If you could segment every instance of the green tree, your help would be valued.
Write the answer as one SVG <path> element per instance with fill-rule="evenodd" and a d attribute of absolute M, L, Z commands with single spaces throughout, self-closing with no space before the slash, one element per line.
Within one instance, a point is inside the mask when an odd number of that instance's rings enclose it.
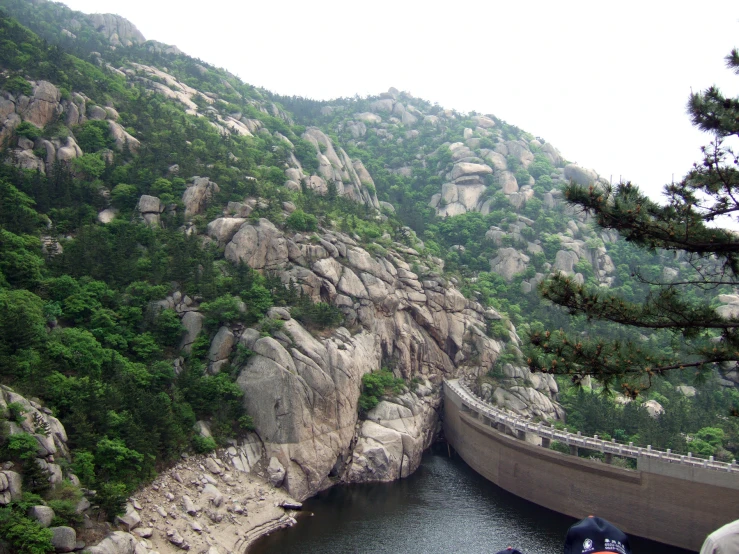
<path fill-rule="evenodd" d="M 639 329 L 671 331 L 675 339 L 669 352 L 655 350 L 647 344 L 578 335 L 562 331 L 533 333 L 530 338 L 533 348 L 528 363 L 534 370 L 571 375 L 576 382 L 585 375 L 595 375 L 607 388 L 619 382 L 625 393 L 633 396 L 652 383 L 652 378 L 671 370 L 690 367 L 704 375 L 719 362 L 739 362 L 739 319 L 718 313 L 713 301 L 716 291 L 739 285 L 739 239 L 735 232 L 709 224 L 722 217 L 735 218 L 739 211 L 739 175 L 737 155 L 724 142 L 726 138 L 739 136 L 739 99 L 726 98 L 716 87 L 690 95 L 688 107 L 694 125 L 716 137 L 710 145 L 702 149 L 703 157 L 681 181 L 665 187 L 666 205 L 655 203 L 629 182 L 613 187 L 598 184 L 588 187 L 572 184 L 564 188 L 569 202 L 593 215 L 601 227 L 618 231 L 625 240 L 645 249 L 680 252 L 694 270 L 677 281 L 665 282 L 646 275 L 635 276 L 652 290 L 643 302 L 630 301 L 611 291 L 580 284 L 568 276 L 558 275 L 540 285 L 542 295 L 573 314 Z M 739 75 L 739 50 L 734 49 L 726 59 L 728 67 Z"/>
<path fill-rule="evenodd" d="M 85 122 L 75 129 L 75 135 L 78 144 L 83 151 L 87 153 L 92 153 L 107 147 L 111 147 L 114 142 L 110 134 L 109 126 L 107 121 L 90 120 Z"/>
<path fill-rule="evenodd" d="M 55 551 L 51 543 L 52 535 L 51 530 L 43 528 L 39 523 L 26 517 L 11 508 L 3 507 L 0 511 L 0 536 L 12 546 L 10 551 L 20 554 L 44 554 Z"/>
<path fill-rule="evenodd" d="M 117 208 L 126 211 L 132 210 L 137 204 L 139 196 L 137 188 L 133 185 L 121 184 L 117 184 L 111 192 L 111 200 L 113 205 Z"/>
<path fill-rule="evenodd" d="M 101 155 L 93 153 L 87 153 L 72 161 L 72 167 L 75 173 L 91 178 L 95 178 L 100 177 L 105 169 L 105 162 L 101 156 Z"/>
<path fill-rule="evenodd" d="M 301 210 L 296 210 L 287 217 L 286 223 L 289 227 L 295 230 L 305 232 L 312 231 L 316 231 L 318 222 L 316 217 L 311 214 L 307 214 Z"/>

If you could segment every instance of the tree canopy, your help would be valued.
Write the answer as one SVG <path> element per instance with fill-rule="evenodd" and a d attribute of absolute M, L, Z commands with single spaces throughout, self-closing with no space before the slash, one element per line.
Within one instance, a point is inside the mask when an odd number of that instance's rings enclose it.
<path fill-rule="evenodd" d="M 539 286 L 543 297 L 564 308 L 571 314 L 631 327 L 643 331 L 668 330 L 672 337 L 670 349 L 657 351 L 649 348 L 646 341 L 609 340 L 603 336 L 569 333 L 563 330 L 531 332 L 532 351 L 528 361 L 532 369 L 552 373 L 570 375 L 576 383 L 589 375 L 596 377 L 608 388 L 620 385 L 626 395 L 634 396 L 650 385 L 653 377 L 674 369 L 693 368 L 699 378 L 720 363 L 725 368 L 739 361 L 739 316 L 730 309 L 717 309 L 721 293 L 732 293 L 739 282 L 739 234 L 721 226 L 727 218 L 739 219 L 739 175 L 737 155 L 727 143 L 727 139 L 739 136 L 739 99 L 726 97 L 714 86 L 704 91 L 691 94 L 687 108 L 694 126 L 713 135 L 713 141 L 702 149 L 702 157 L 681 181 L 667 185 L 663 191 L 667 201 L 662 204 L 651 200 L 632 183 L 622 183 L 615 186 L 599 183 L 586 187 L 572 183 L 565 186 L 564 193 L 569 203 L 591 215 L 600 227 L 617 231 L 625 240 L 647 250 L 673 252 L 681 267 L 679 275 L 663 274 L 659 279 L 636 271 L 631 277 L 650 286 L 650 293 L 642 300 L 627 299 L 605 288 L 580 283 L 565 274 L 557 274 Z M 726 58 L 727 66 L 739 75 L 739 50 L 735 49 Z"/>

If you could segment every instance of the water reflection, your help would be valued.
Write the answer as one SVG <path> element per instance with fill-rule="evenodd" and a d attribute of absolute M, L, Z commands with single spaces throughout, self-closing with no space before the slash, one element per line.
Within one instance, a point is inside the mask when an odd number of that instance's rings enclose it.
<path fill-rule="evenodd" d="M 495 486 L 473 471 L 456 454 L 450 460 L 445 449 L 426 454 L 420 469 L 409 478 L 394 483 L 335 487 L 304 503 L 305 512 L 314 514 L 301 517 L 297 526 L 274 534 L 262 540 L 250 551 L 258 554 L 415 553 L 433 554 L 450 553 L 492 553 L 511 545 L 528 554 L 549 554 L 561 552 L 565 533 L 574 520 L 523 500 Z M 689 552 L 634 538 L 634 553 L 665 554 L 685 554 Z"/>

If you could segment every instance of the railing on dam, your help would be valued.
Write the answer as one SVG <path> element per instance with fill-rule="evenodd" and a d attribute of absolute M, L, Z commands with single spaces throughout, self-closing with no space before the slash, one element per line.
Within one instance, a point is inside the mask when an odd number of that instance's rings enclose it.
<path fill-rule="evenodd" d="M 555 440 L 574 448 L 583 448 L 601 452 L 607 455 L 640 459 L 653 459 L 658 461 L 739 474 L 739 467 L 735 459 L 730 463 L 717 461 L 712 458 L 706 459 L 695 457 L 690 453 L 686 455 L 673 454 L 670 450 L 662 451 L 654 449 L 650 446 L 640 447 L 619 443 L 614 440 L 607 441 L 594 437 L 583 436 L 579 433 L 573 433 L 557 430 L 540 422 L 534 423 L 525 417 L 513 415 L 480 400 L 462 380 L 446 380 L 445 387 L 459 398 L 465 408 L 483 417 L 481 421 L 493 427 L 503 425 L 513 432 L 534 434 L 542 438 L 546 443 Z"/>

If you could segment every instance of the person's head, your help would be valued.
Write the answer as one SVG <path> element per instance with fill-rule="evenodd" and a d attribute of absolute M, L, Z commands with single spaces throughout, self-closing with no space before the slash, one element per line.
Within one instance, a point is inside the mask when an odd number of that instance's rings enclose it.
<path fill-rule="evenodd" d="M 564 554 L 632 554 L 628 536 L 609 522 L 599 517 L 590 516 L 569 527 L 565 541 Z"/>
<path fill-rule="evenodd" d="M 509 546 L 508 548 L 497 553 L 498 554 L 522 554 L 520 551 L 514 548 Z"/>

